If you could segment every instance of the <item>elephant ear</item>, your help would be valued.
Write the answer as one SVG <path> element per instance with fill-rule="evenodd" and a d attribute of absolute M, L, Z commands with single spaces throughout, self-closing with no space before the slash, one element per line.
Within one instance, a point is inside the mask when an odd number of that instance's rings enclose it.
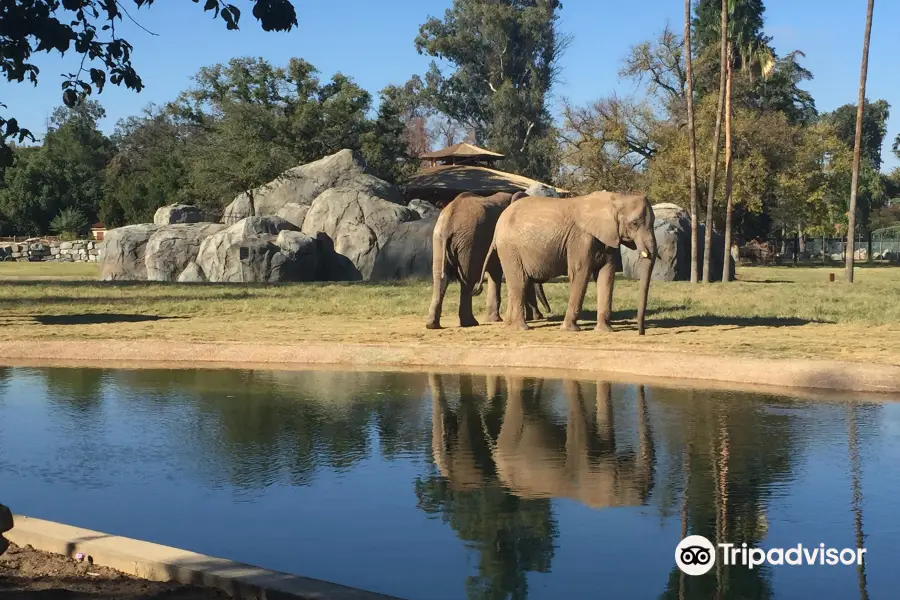
<path fill-rule="evenodd" d="M 574 199 L 577 204 L 576 212 L 577 216 L 577 226 L 597 239 L 605 245 L 611 248 L 616 248 L 620 246 L 619 225 L 619 210 L 613 193 L 603 191 L 591 194 Z"/>

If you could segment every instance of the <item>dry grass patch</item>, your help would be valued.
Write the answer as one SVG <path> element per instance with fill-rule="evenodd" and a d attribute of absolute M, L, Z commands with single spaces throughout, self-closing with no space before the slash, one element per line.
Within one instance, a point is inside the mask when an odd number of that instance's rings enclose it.
<path fill-rule="evenodd" d="M 545 286 L 554 312 L 549 321 L 536 323 L 532 332 L 514 332 L 499 324 L 460 330 L 456 316 L 458 288 L 451 284 L 442 320 L 445 330 L 427 331 L 423 328 L 430 298 L 429 282 L 280 284 L 276 285 L 221 284 L 97 283 L 95 264 L 2 263 L 0 269 L 0 312 L 0 341 L 39 339 L 146 339 L 169 343 L 179 341 L 243 341 L 294 344 L 306 340 L 367 343 L 482 345 L 522 347 L 551 344 L 572 349 L 602 345 L 618 348 L 639 347 L 649 350 L 745 355 L 773 358 L 827 358 L 900 364 L 900 353 L 895 352 L 900 334 L 900 304 L 895 299 L 900 288 L 900 268 L 859 268 L 854 285 L 842 283 L 840 269 L 776 267 L 740 268 L 737 283 L 695 286 L 681 282 L 651 284 L 647 335 L 642 338 L 635 334 L 636 281 L 616 280 L 613 334 L 560 332 L 557 325 L 567 303 L 568 287 L 564 281 Z M 590 289 L 585 301 L 584 326 L 591 327 L 596 307 L 595 290 Z M 484 297 L 476 299 L 477 314 L 483 306 Z M 828 273 L 834 272 L 838 281 L 829 284 Z M 60 280 L 64 277 L 78 277 L 82 280 Z"/>

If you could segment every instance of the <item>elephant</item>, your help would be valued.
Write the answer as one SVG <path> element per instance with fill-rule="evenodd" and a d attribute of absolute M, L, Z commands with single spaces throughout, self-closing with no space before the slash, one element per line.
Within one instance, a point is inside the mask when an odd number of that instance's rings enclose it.
<path fill-rule="evenodd" d="M 648 198 L 640 194 L 621 194 L 603 191 L 581 196 L 558 199 L 527 197 L 517 201 L 500 215 L 483 267 L 483 274 L 498 256 L 507 284 L 509 325 L 524 330 L 528 330 L 524 312 L 526 286 L 545 282 L 554 277 L 568 275 L 570 286 L 569 302 L 561 329 L 575 332 L 580 329 L 576 322 L 580 314 L 588 282 L 597 274 L 597 331 L 611 331 L 610 322 L 617 253 L 620 244 L 640 252 L 640 288 L 637 317 L 639 335 L 644 335 L 644 321 L 651 272 L 657 255 L 657 247 L 654 233 L 654 213 Z M 481 293 L 481 280 L 473 292 L 473 296 Z"/>
<path fill-rule="evenodd" d="M 519 199 L 528 196 L 522 192 L 514 194 L 500 192 L 486 197 L 465 191 L 456 197 L 439 215 L 433 231 L 433 263 L 432 268 L 433 282 L 432 297 L 426 329 L 439 329 L 443 301 L 450 279 L 457 279 L 460 283 L 459 319 L 461 327 L 478 326 L 472 310 L 472 290 L 479 272 L 484 279 L 484 272 L 479 271 L 483 264 L 490 278 L 486 306 L 488 323 L 502 321 L 499 313 L 502 273 L 499 260 L 493 259 L 485 263 L 497 220 L 504 210 Z M 539 319 L 543 318 L 537 303 L 539 299 L 547 312 L 551 310 L 541 285 L 529 285 L 524 291 L 526 295 L 526 320 L 533 313 Z"/>
<path fill-rule="evenodd" d="M 506 377 L 507 396 L 499 433 L 494 440 L 482 415 L 485 401 L 472 393 L 471 376 L 461 375 L 459 404 L 455 414 L 451 411 L 445 388 L 448 376 L 431 374 L 429 380 L 432 390 L 432 450 L 436 467 L 451 489 L 477 489 L 496 482 L 523 498 L 570 498 L 593 508 L 604 508 L 643 505 L 649 497 L 654 481 L 655 448 L 648 418 L 644 388 L 639 386 L 637 401 L 638 436 L 636 451 L 622 451 L 617 443 L 613 416 L 611 386 L 605 382 L 597 382 L 596 407 L 593 420 L 580 383 L 573 380 L 565 380 L 562 385 L 567 407 L 567 422 L 564 430 L 546 413 L 539 383 L 529 394 L 523 377 Z M 499 377 L 487 377 L 487 400 L 491 400 L 499 386 Z"/>

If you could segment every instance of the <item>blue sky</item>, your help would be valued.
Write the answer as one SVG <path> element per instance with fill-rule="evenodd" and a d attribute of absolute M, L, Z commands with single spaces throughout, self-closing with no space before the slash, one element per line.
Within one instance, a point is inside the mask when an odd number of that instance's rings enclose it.
<path fill-rule="evenodd" d="M 100 128 L 111 133 L 117 119 L 136 113 L 149 102 L 164 103 L 190 84 L 190 77 L 201 67 L 239 56 L 261 56 L 280 66 L 293 56 L 302 57 L 314 64 L 326 79 L 339 70 L 373 93 L 390 83 L 401 83 L 414 73 L 424 73 L 431 58 L 417 55 L 413 43 L 420 24 L 430 15 L 440 16 L 452 0 L 332 0 L 328 2 L 296 1 L 300 27 L 288 33 L 264 33 L 250 14 L 250 2 L 233 0 L 243 12 L 241 31 L 228 32 L 223 22 L 202 11 L 201 5 L 183 0 L 159 0 L 149 9 L 131 10 L 132 17 L 158 36 L 151 36 L 128 21 L 121 26 L 134 46 L 133 62 L 147 86 L 140 94 L 111 85 L 98 97 L 108 113 Z M 678 32 L 683 28 L 683 0 L 649 0 L 626 2 L 606 0 L 564 0 L 561 13 L 562 29 L 574 38 L 562 62 L 562 80 L 554 90 L 554 107 L 562 96 L 582 104 L 611 93 L 628 94 L 636 90 L 633 83 L 618 78 L 621 61 L 631 45 L 655 36 L 669 21 Z M 866 0 L 768 0 L 765 27 L 780 54 L 799 48 L 807 54 L 801 61 L 816 77 L 807 84 L 821 111 L 856 102 L 866 5 Z M 900 80 L 895 65 L 900 53 L 900 40 L 891 27 L 900 21 L 900 2 L 883 0 L 875 6 L 866 95 L 871 99 L 885 98 L 893 107 L 884 149 L 885 170 L 900 164 L 889 145 L 900 131 Z M 77 56 L 41 55 L 35 61 L 41 69 L 39 85 L 0 83 L 0 99 L 23 125 L 43 135 L 47 118 L 61 99 L 60 74 L 77 70 Z"/>

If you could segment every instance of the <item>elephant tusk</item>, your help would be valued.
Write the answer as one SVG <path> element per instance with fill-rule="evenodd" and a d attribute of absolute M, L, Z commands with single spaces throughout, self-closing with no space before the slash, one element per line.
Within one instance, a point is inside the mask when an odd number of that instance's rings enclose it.
<path fill-rule="evenodd" d="M 643 258 L 649 258 L 649 254 L 645 251 L 641 251 L 640 256 Z"/>

